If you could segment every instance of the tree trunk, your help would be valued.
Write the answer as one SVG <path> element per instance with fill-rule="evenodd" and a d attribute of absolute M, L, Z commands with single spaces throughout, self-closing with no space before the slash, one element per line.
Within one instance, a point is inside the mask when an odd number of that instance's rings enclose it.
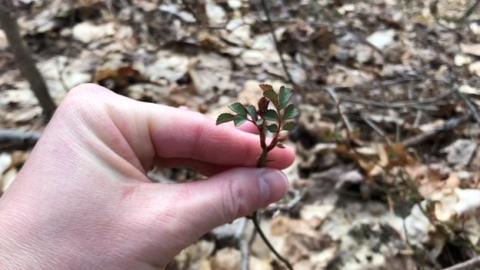
<path fill-rule="evenodd" d="M 18 25 L 16 19 L 12 15 L 14 14 L 4 1 L 0 1 L 0 26 L 5 32 L 10 48 L 14 55 L 16 62 L 21 73 L 28 81 L 32 90 L 37 98 L 39 103 L 42 108 L 44 117 L 48 120 L 53 114 L 56 108 L 56 106 L 48 91 L 47 86 L 41 74 L 37 68 L 30 52 L 20 34 Z"/>

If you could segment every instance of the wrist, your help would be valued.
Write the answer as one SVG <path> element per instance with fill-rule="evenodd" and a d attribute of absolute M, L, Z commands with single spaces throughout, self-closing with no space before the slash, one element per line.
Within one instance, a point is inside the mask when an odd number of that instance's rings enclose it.
<path fill-rule="evenodd" d="M 36 241 L 32 238 L 30 238 L 28 233 L 29 229 L 27 224 L 20 222 L 20 215 L 16 212 L 11 211 L 11 208 L 7 208 L 5 200 L 0 200 L 0 269 L 20 269 L 18 270 L 37 268 L 35 269 L 40 269 L 39 264 L 40 253 L 34 250 L 32 243 Z"/>

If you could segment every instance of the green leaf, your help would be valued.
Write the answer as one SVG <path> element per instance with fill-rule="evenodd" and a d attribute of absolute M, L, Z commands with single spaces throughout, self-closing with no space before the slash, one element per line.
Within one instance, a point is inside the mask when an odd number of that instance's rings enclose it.
<path fill-rule="evenodd" d="M 278 121 L 278 117 L 279 119 L 277 112 L 273 110 L 267 110 L 264 115 L 264 119 L 272 121 Z"/>
<path fill-rule="evenodd" d="M 245 117 L 241 115 L 236 115 L 233 121 L 234 121 L 235 126 L 237 126 L 237 127 L 241 125 L 247 121 L 246 115 Z"/>
<path fill-rule="evenodd" d="M 288 122 L 284 124 L 282 130 L 286 130 L 289 131 L 293 130 L 296 126 L 296 123 L 294 122 Z"/>
<path fill-rule="evenodd" d="M 278 126 L 276 124 L 272 124 L 267 126 L 268 131 L 270 131 L 272 133 L 277 133 L 278 129 Z"/>
<path fill-rule="evenodd" d="M 298 116 L 299 115 L 299 111 L 292 103 L 285 108 L 285 111 L 283 117 L 284 120 L 292 119 Z"/>
<path fill-rule="evenodd" d="M 242 116 L 246 117 L 247 113 L 246 109 L 245 108 L 241 103 L 237 102 L 232 104 L 229 107 L 231 110 Z"/>
<path fill-rule="evenodd" d="M 278 110 L 279 107 L 278 96 L 276 92 L 272 89 L 273 90 L 268 90 L 263 92 L 263 96 L 269 99 L 274 105 Z"/>
<path fill-rule="evenodd" d="M 247 105 L 246 107 L 247 113 L 253 118 L 251 119 L 256 119 L 257 115 L 257 112 L 255 106 L 251 105 Z"/>
<path fill-rule="evenodd" d="M 235 117 L 233 114 L 227 113 L 223 113 L 219 115 L 216 121 L 216 125 L 222 124 L 228 122 L 233 121 Z"/>
<path fill-rule="evenodd" d="M 287 88 L 283 86 L 281 86 L 279 94 L 279 98 L 280 108 L 281 109 L 285 108 L 288 104 L 293 95 L 293 93 L 292 89 Z"/>

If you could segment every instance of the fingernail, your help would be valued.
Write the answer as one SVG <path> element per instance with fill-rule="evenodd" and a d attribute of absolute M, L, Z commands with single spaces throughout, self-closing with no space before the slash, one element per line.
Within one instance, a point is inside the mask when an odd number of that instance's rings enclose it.
<path fill-rule="evenodd" d="M 260 176 L 260 190 L 263 202 L 268 203 L 278 200 L 284 196 L 288 188 L 288 179 L 281 171 L 272 169 L 262 169 Z"/>

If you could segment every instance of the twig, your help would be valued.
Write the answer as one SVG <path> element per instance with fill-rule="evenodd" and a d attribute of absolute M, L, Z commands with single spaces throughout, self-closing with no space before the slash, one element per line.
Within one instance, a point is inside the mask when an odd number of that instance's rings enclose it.
<path fill-rule="evenodd" d="M 343 108 L 338 97 L 333 88 L 329 87 L 328 87 L 326 88 L 325 89 L 327 93 L 328 93 L 335 103 L 338 113 L 340 116 L 342 120 L 342 121 L 346 127 L 347 135 L 350 140 L 352 138 L 351 134 L 353 131 L 352 125 L 351 124 L 349 120 L 346 116 L 343 110 Z"/>
<path fill-rule="evenodd" d="M 25 150 L 33 147 L 40 137 L 40 133 L 34 132 L 25 132 L 17 130 L 0 129 L 0 150 L 2 151 L 21 150 Z"/>
<path fill-rule="evenodd" d="M 246 234 L 247 228 L 247 219 L 242 219 L 240 227 L 240 232 L 238 236 L 237 237 L 239 244 L 239 248 L 241 255 L 241 269 L 244 270 L 249 270 L 250 247 L 249 239 L 247 239 L 247 232 Z"/>
<path fill-rule="evenodd" d="M 463 123 L 467 121 L 470 117 L 470 113 L 458 117 L 449 119 L 448 121 L 438 128 L 432 130 L 403 140 L 402 143 L 404 146 L 409 147 L 417 145 L 433 137 L 442 132 L 444 132 L 449 131 L 454 129 Z"/>
<path fill-rule="evenodd" d="M 287 78 L 287 79 L 292 86 L 296 86 L 295 82 L 294 82 L 286 64 L 279 42 L 275 34 L 275 29 L 272 21 L 270 15 L 268 6 L 266 2 L 266 0 L 261 0 L 261 2 L 262 8 L 265 14 L 270 31 L 278 54 L 281 62 L 282 67 Z"/>
<path fill-rule="evenodd" d="M 456 92 L 457 96 L 459 96 L 468 108 L 471 113 L 478 124 L 480 124 L 480 115 L 477 108 L 466 95 L 462 93 L 458 90 L 454 91 Z"/>
<path fill-rule="evenodd" d="M 457 264 L 453 266 L 446 268 L 442 269 L 445 270 L 464 270 L 475 269 L 479 269 L 476 267 L 480 267 L 480 255 L 462 263 Z"/>
<path fill-rule="evenodd" d="M 372 121 L 371 120 L 368 116 L 363 113 L 361 113 L 361 117 L 365 122 L 369 126 L 385 140 L 387 144 L 391 144 L 391 142 L 384 131 Z"/>
<path fill-rule="evenodd" d="M 473 14 L 473 13 L 478 7 L 480 3 L 480 0 L 477 0 L 473 5 L 469 7 L 460 19 L 459 22 L 465 22 L 465 21 L 469 16 Z"/>

